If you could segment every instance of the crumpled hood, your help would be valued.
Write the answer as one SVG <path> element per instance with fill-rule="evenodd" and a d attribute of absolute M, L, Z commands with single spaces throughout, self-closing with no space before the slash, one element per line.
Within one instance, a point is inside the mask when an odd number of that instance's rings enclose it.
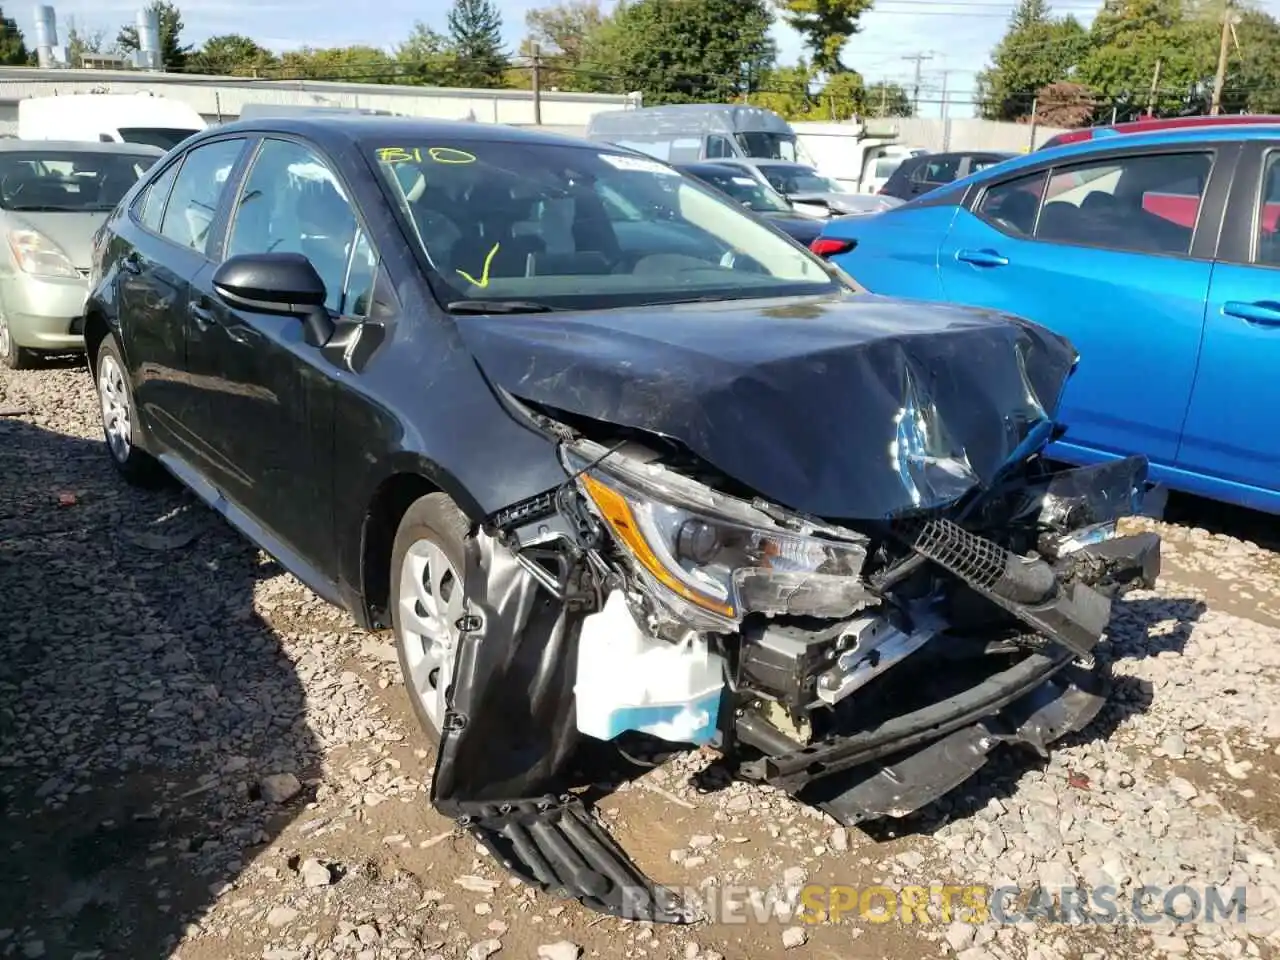
<path fill-rule="evenodd" d="M 459 317 L 456 324 L 465 343 L 489 379 L 519 398 L 589 418 L 671 437 L 732 478 L 782 506 L 834 520 L 875 519 L 948 501 L 977 484 L 988 484 L 1035 425 L 1052 417 L 1077 355 L 1067 340 L 1045 329 L 989 311 L 860 295 L 835 295 L 821 298 L 733 301 L 556 314 Z"/>

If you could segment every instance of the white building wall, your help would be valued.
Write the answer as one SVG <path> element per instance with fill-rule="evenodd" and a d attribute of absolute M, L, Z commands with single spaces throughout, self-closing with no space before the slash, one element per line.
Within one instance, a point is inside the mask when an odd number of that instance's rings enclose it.
<path fill-rule="evenodd" d="M 17 102 L 26 97 L 96 92 L 125 93 L 150 92 L 189 104 L 211 122 L 235 120 L 244 104 L 253 102 L 295 105 L 346 107 L 385 110 L 404 115 L 522 125 L 534 124 L 534 104 L 530 90 L 489 90 L 307 81 L 274 81 L 126 71 L 101 71 L 68 69 L 0 68 L 0 132 L 16 133 Z M 541 97 L 541 123 L 568 132 L 583 133 L 591 116 L 600 111 L 623 108 L 633 101 L 622 95 L 544 92 Z"/>

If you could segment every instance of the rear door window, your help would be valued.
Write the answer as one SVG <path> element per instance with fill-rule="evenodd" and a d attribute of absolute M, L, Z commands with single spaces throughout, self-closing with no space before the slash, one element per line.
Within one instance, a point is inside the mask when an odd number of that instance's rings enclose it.
<path fill-rule="evenodd" d="M 1042 170 L 1031 174 L 996 184 L 988 188 L 975 209 L 977 215 L 999 229 L 1016 236 L 1030 237 L 1034 231 L 1037 214 L 1049 171 Z"/>
<path fill-rule="evenodd" d="M 204 253 L 226 184 L 245 144 L 244 138 L 234 138 L 201 145 L 187 153 L 174 183 L 171 195 L 165 208 L 160 233 L 176 243 Z"/>
<path fill-rule="evenodd" d="M 182 162 L 174 162 L 163 173 L 145 188 L 135 207 L 135 212 L 144 227 L 153 232 L 159 233 L 166 202 Z"/>
<path fill-rule="evenodd" d="M 959 167 L 960 157 L 937 157 L 926 160 L 913 172 L 912 179 L 924 183 L 934 185 L 949 183 L 957 178 Z"/>
<path fill-rule="evenodd" d="M 1266 157 L 1262 186 L 1261 201 L 1258 206 L 1256 230 L 1257 234 L 1257 245 L 1254 259 L 1256 263 L 1272 266 L 1280 266 L 1280 151 L 1272 151 Z"/>
<path fill-rule="evenodd" d="M 1176 154 L 1148 154 L 1108 159 L 1054 170 L 1036 226 L 1036 239 L 1138 252 L 1185 255 L 1189 254 L 1200 205 L 1212 165 L 1211 153 L 1180 153 Z"/>

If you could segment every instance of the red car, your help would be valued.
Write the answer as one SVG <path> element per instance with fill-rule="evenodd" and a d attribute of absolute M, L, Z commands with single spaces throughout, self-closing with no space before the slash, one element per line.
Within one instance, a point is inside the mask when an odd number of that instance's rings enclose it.
<path fill-rule="evenodd" d="M 1229 114 L 1231 115 L 1148 118 L 1111 125 L 1092 127 L 1069 131 L 1052 137 L 1037 149 L 1042 150 L 1090 140 L 1097 137 L 1155 131 L 1161 129 L 1242 124 L 1280 124 L 1280 115 Z"/>

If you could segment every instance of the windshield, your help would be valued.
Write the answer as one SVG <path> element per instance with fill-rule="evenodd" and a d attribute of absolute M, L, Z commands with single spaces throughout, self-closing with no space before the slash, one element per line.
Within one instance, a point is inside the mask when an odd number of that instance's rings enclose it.
<path fill-rule="evenodd" d="M 0 152 L 0 207 L 10 211 L 91 212 L 110 211 L 157 158 L 153 156 L 89 151 L 32 151 Z"/>
<path fill-rule="evenodd" d="M 876 179 L 888 179 L 899 166 L 903 163 L 906 158 L 902 155 L 880 157 L 876 160 L 873 175 Z"/>
<path fill-rule="evenodd" d="M 782 194 L 786 195 L 810 193 L 842 193 L 846 191 L 838 182 L 821 175 L 813 168 L 799 165 L 777 165 L 763 166 L 759 168 L 771 185 Z"/>
<path fill-rule="evenodd" d="M 383 186 L 407 216 L 430 263 L 437 294 L 443 303 L 512 301 L 549 308 L 586 309 L 666 303 L 688 300 L 757 298 L 826 293 L 839 288 L 834 275 L 821 260 L 783 238 L 725 198 L 652 158 L 587 147 L 483 141 L 439 146 L 431 143 L 367 144 L 371 158 L 383 172 Z"/>
<path fill-rule="evenodd" d="M 736 139 L 746 156 L 761 159 L 773 159 L 793 161 L 800 159 L 795 134 L 787 134 L 764 132 L 741 132 L 736 134 Z"/>
<path fill-rule="evenodd" d="M 123 141 L 154 146 L 167 151 L 198 131 L 194 129 L 175 128 L 139 127 L 121 127 L 118 131 Z"/>
<path fill-rule="evenodd" d="M 726 171 L 722 172 L 700 171 L 694 175 L 704 182 L 723 192 L 752 210 L 759 212 L 791 212 L 792 208 L 788 202 L 774 190 L 751 177 Z"/>

